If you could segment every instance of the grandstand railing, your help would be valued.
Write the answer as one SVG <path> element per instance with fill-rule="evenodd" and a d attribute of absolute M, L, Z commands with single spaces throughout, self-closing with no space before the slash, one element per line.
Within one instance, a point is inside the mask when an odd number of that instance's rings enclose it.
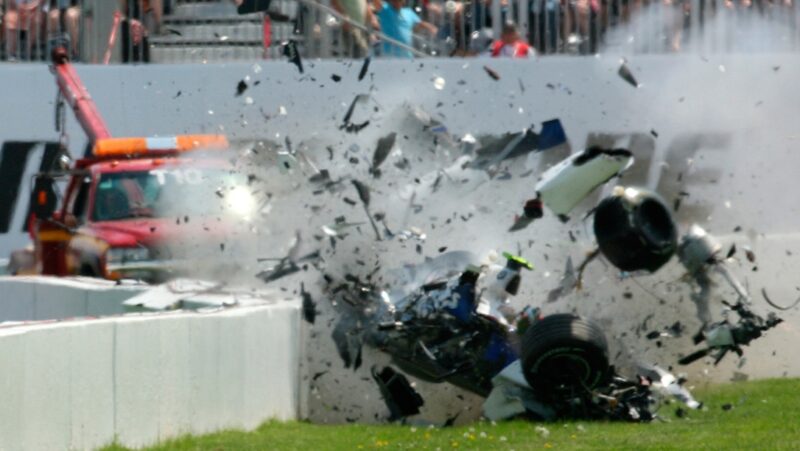
<path fill-rule="evenodd" d="M 384 47 L 390 43 L 405 56 L 470 56 L 486 53 L 490 43 L 500 37 L 503 24 L 513 22 L 524 40 L 531 44 L 539 55 L 558 54 L 590 54 L 609 49 L 622 49 L 626 54 L 695 51 L 703 53 L 736 52 L 784 52 L 800 50 L 800 14 L 794 0 L 406 0 L 407 4 L 425 21 L 436 26 L 434 35 L 414 35 L 410 43 L 399 42 L 374 29 L 367 21 L 354 19 L 333 7 L 351 0 L 275 0 L 275 4 L 293 2 L 291 31 L 279 33 L 270 28 L 269 15 L 264 17 L 263 40 L 256 38 L 254 46 L 263 46 L 262 58 L 279 57 L 279 43 L 295 38 L 304 57 L 325 58 L 385 56 Z M 116 62 L 144 62 L 156 36 L 153 13 L 132 6 L 137 0 L 128 0 L 128 11 L 119 11 L 119 0 L 0 0 L 2 27 L 0 35 L 0 61 L 48 61 L 53 36 L 67 35 L 73 54 L 80 61 L 93 63 Z M 194 4 L 229 3 L 233 0 L 162 0 L 167 6 Z M 363 0 L 374 7 L 380 0 Z M 182 40 L 174 40 L 174 46 L 181 45 Z"/>

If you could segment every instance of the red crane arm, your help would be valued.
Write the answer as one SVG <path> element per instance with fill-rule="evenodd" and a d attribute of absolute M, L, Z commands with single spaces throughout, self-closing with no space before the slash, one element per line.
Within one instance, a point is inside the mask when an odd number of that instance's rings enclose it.
<path fill-rule="evenodd" d="M 111 135 L 106 124 L 91 97 L 81 81 L 69 60 L 66 49 L 62 47 L 56 47 L 52 54 L 52 69 L 55 75 L 57 84 L 61 93 L 68 103 L 92 144 L 101 139 L 110 138 Z"/>

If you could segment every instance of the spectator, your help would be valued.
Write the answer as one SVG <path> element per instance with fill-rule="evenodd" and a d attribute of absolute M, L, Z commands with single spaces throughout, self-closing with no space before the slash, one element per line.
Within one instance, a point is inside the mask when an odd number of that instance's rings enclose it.
<path fill-rule="evenodd" d="M 494 41 L 491 46 L 490 53 L 492 57 L 502 57 L 525 58 L 535 54 L 534 49 L 526 42 L 522 39 L 515 25 L 511 22 L 506 22 L 503 27 L 500 39 Z"/>
<path fill-rule="evenodd" d="M 413 32 L 420 33 L 424 31 L 431 35 L 435 35 L 437 31 L 436 27 L 429 23 L 422 21 L 419 17 L 412 9 L 405 6 L 405 0 L 389 0 L 388 3 L 383 3 L 382 0 L 376 0 L 377 13 L 381 30 L 384 35 L 409 47 L 413 46 Z M 387 56 L 411 58 L 413 56 L 412 52 L 408 49 L 389 42 L 383 42 L 383 55 Z"/>
<path fill-rule="evenodd" d="M 541 54 L 558 52 L 559 34 L 558 28 L 561 17 L 561 6 L 559 0 L 531 0 L 528 23 L 528 36 L 535 49 Z M 613 4 L 619 4 L 618 1 Z"/>
<path fill-rule="evenodd" d="M 569 52 L 577 51 L 583 54 L 596 51 L 597 21 L 600 5 L 598 0 L 568 0 L 565 4 L 563 27 L 564 26 L 563 34 L 565 41 L 565 50 Z"/>
<path fill-rule="evenodd" d="M 47 23 L 48 25 L 48 33 L 52 36 L 57 34 L 66 33 L 69 37 L 69 49 L 71 58 L 76 59 L 77 53 L 79 35 L 78 35 L 80 15 L 80 9 L 78 5 L 78 0 L 50 0 Z"/>
<path fill-rule="evenodd" d="M 379 24 L 372 10 L 369 6 L 367 0 L 331 0 L 331 6 L 343 16 L 351 20 L 357 25 L 368 26 L 374 29 L 379 29 Z M 343 33 L 342 37 L 345 56 L 359 58 L 366 56 L 369 46 L 369 38 L 363 30 L 356 26 L 344 21 L 342 25 Z"/>
<path fill-rule="evenodd" d="M 149 51 L 148 32 L 143 23 L 145 7 L 145 0 L 120 0 L 120 7 L 123 17 L 121 28 L 122 58 L 123 62 L 149 62 Z"/>
<path fill-rule="evenodd" d="M 44 21 L 44 15 L 41 0 L 6 0 L 5 4 L 6 8 L 3 18 L 3 32 L 5 40 L 7 59 L 12 60 L 19 58 L 24 59 L 32 59 L 34 47 L 41 45 Z M 20 39 L 24 42 L 24 51 L 20 54 Z"/>
<path fill-rule="evenodd" d="M 449 38 L 453 39 L 459 50 L 463 50 L 466 45 L 466 36 L 460 31 L 464 31 L 464 3 L 460 0 L 427 0 L 424 4 L 426 5 L 424 9 L 425 13 L 425 19 L 436 26 L 440 30 L 439 39 L 445 38 Z"/>
<path fill-rule="evenodd" d="M 675 52 L 680 52 L 683 39 L 683 27 L 689 23 L 685 23 L 689 13 L 690 2 L 684 2 L 680 0 L 662 0 L 663 4 L 662 14 L 664 18 L 665 35 L 668 40 L 667 45 L 670 51 Z"/>

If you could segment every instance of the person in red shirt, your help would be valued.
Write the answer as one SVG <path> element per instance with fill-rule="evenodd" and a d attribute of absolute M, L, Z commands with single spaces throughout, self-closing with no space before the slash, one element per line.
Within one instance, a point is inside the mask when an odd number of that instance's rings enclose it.
<path fill-rule="evenodd" d="M 522 39 L 515 25 L 510 22 L 506 22 L 503 27 L 500 39 L 494 41 L 490 48 L 490 53 L 492 57 L 502 57 L 525 58 L 535 54 L 535 49 Z"/>

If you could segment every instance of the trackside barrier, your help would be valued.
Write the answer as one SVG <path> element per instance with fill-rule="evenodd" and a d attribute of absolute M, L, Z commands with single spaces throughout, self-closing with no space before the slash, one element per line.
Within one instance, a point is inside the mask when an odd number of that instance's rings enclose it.
<path fill-rule="evenodd" d="M 139 447 L 187 433 L 200 434 L 227 428 L 252 429 L 268 419 L 297 419 L 300 406 L 299 372 L 300 338 L 300 317 L 297 303 L 283 303 L 273 305 L 237 308 L 209 313 L 182 313 L 154 314 L 9 327 L 0 329 L 0 419 L 0 450 L 93 449 L 116 441 L 124 446 Z"/>
<path fill-rule="evenodd" d="M 150 287 L 143 285 L 117 285 L 111 281 L 89 278 L 62 278 L 35 276 L 0 276 L 0 323 L 7 321 L 30 321 L 115 315 L 125 313 L 123 302 Z"/>

